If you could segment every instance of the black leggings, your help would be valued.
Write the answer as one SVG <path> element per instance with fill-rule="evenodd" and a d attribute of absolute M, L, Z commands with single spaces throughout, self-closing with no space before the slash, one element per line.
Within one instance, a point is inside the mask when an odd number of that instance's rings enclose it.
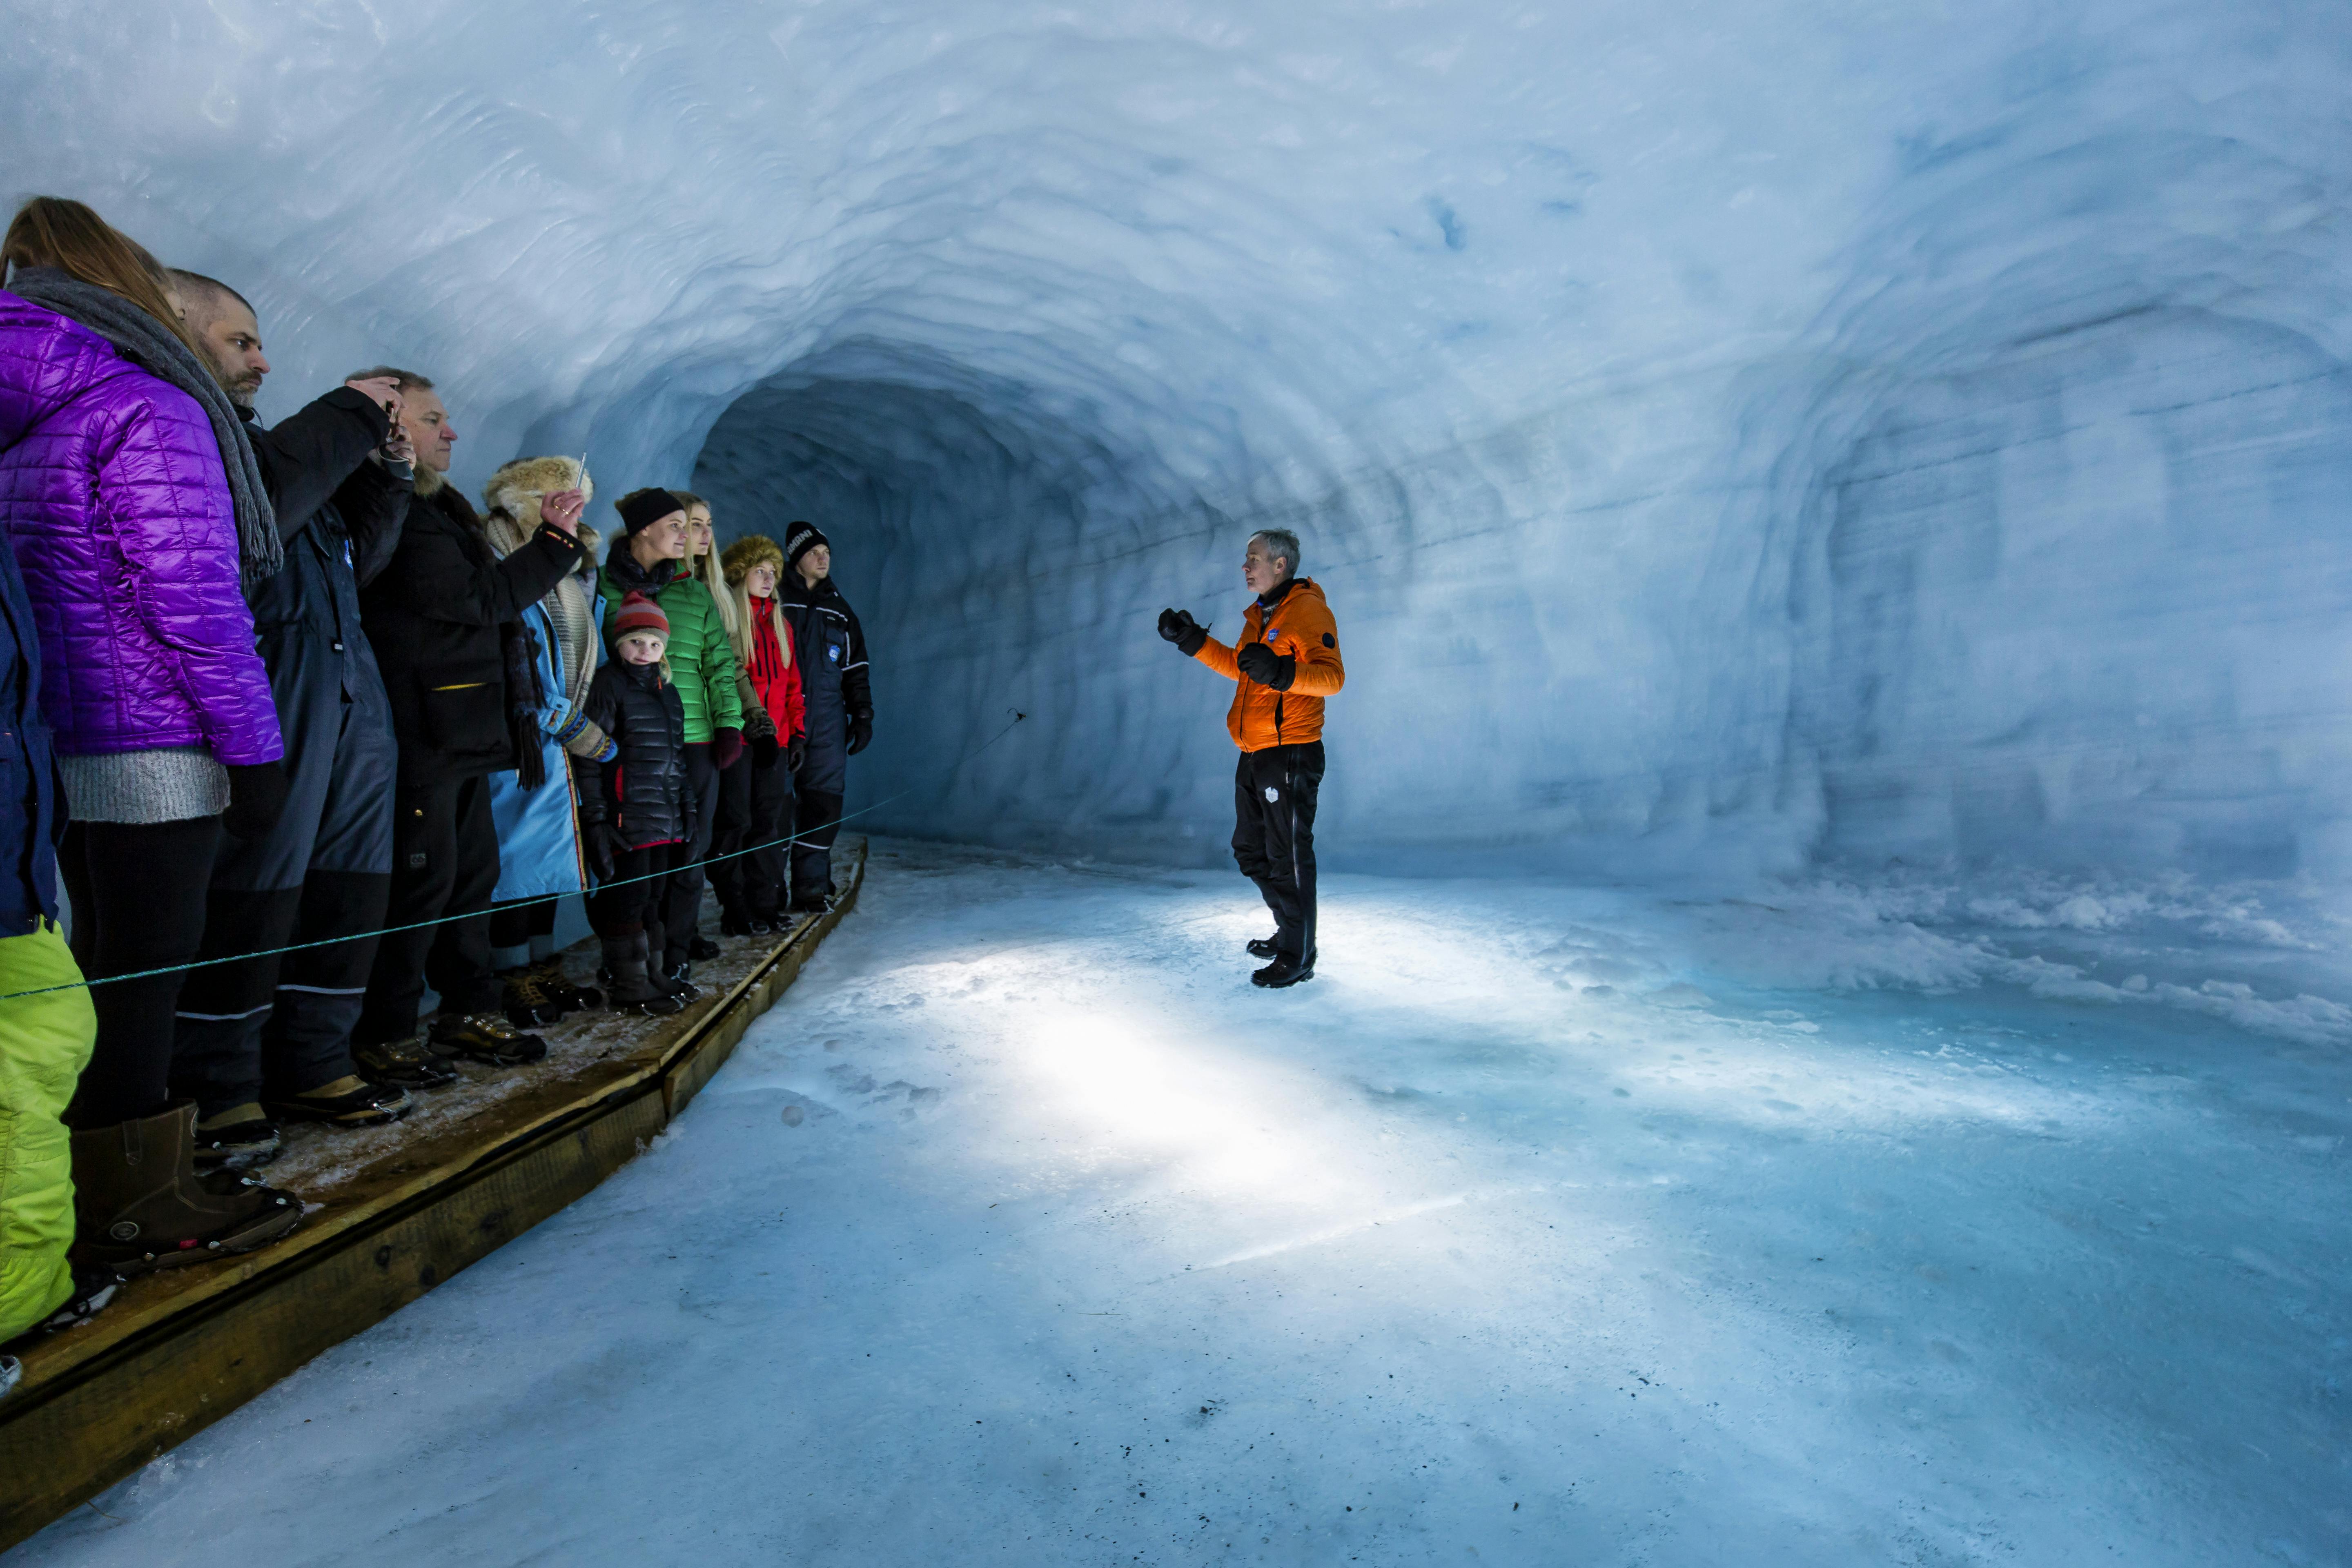
<path fill-rule="evenodd" d="M 85 976 L 91 981 L 186 963 L 196 958 L 204 934 L 207 892 L 220 837 L 220 818 L 212 816 L 161 824 L 71 823 L 66 832 L 59 863 L 71 903 L 71 949 Z M 92 986 L 90 994 L 97 1020 L 95 1048 L 68 1113 L 75 1128 L 95 1129 L 157 1115 L 168 1106 L 175 1007 L 185 976 L 177 973 Z"/>

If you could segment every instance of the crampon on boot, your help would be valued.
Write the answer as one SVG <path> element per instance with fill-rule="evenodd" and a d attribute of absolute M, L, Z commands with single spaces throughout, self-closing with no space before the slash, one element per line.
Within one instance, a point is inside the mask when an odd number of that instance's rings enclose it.
<path fill-rule="evenodd" d="M 269 1098 L 265 1102 L 270 1110 L 286 1119 L 322 1122 L 336 1126 L 353 1127 L 385 1123 L 405 1115 L 414 1105 L 404 1088 L 376 1084 L 354 1074 L 312 1089 Z"/>
<path fill-rule="evenodd" d="M 665 968 L 657 964 L 649 965 L 649 977 L 655 989 L 675 999 L 682 1006 L 698 999 L 704 994 L 702 988 L 691 981 L 691 963 L 681 963 Z"/>
<path fill-rule="evenodd" d="M 562 954 L 553 954 L 531 966 L 539 974 L 542 989 L 567 1012 L 594 1008 L 604 1005 L 604 996 L 596 987 L 579 985 L 571 981 Z"/>
<path fill-rule="evenodd" d="M 352 1057 L 362 1074 L 373 1083 L 408 1089 L 434 1089 L 457 1081 L 460 1075 L 413 1038 L 352 1046 Z"/>
<path fill-rule="evenodd" d="M 1250 940 L 1246 945 L 1246 951 L 1252 956 L 1265 960 L 1270 960 L 1276 957 L 1280 951 L 1274 938 Z"/>
<path fill-rule="evenodd" d="M 610 976 L 609 1008 L 615 1013 L 664 1017 L 680 1011 L 684 1003 L 655 986 L 649 977 L 646 938 L 643 931 L 631 935 L 605 940 L 602 944 L 606 969 Z"/>
<path fill-rule="evenodd" d="M 1277 952 L 1271 963 L 1254 972 L 1251 978 L 1254 985 L 1268 988 L 1281 988 L 1294 985 L 1311 979 L 1314 973 L 1315 958 L 1311 953 L 1302 958 L 1285 952 Z"/>
<path fill-rule="evenodd" d="M 502 1011 L 509 1024 L 519 1030 L 528 1030 L 560 1021 L 564 1011 L 558 1000 L 550 994 L 539 972 L 529 965 L 499 973 Z"/>
<path fill-rule="evenodd" d="M 301 1205 L 292 1196 L 227 1171 L 199 1173 L 193 1163 L 195 1106 L 186 1102 L 152 1117 L 70 1135 L 77 1227 L 73 1256 L 77 1267 L 131 1275 L 253 1250 L 285 1235 L 301 1222 Z"/>
<path fill-rule="evenodd" d="M 436 1016 L 429 1029 L 426 1045 L 431 1051 L 445 1058 L 463 1058 L 491 1066 L 517 1066 L 541 1061 L 547 1054 L 546 1042 L 540 1036 L 517 1030 L 502 1016 L 488 1014 Z"/>
<path fill-rule="evenodd" d="M 245 1170 L 265 1164 L 275 1159 L 281 1148 L 280 1129 L 258 1102 L 248 1102 L 196 1122 L 192 1157 L 198 1171 L 216 1169 Z"/>

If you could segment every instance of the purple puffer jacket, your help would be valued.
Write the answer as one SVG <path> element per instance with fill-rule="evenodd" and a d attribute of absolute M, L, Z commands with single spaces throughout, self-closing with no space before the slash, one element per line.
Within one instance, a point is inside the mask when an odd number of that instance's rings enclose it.
<path fill-rule="evenodd" d="M 13 548 L 35 609 L 43 658 L 41 701 L 60 753 L 87 754 L 202 744 L 226 766 L 268 763 L 284 752 L 275 710 L 239 578 L 238 535 L 218 445 L 197 402 L 123 358 L 109 342 L 65 317 L 0 290 L 0 530 Z"/>

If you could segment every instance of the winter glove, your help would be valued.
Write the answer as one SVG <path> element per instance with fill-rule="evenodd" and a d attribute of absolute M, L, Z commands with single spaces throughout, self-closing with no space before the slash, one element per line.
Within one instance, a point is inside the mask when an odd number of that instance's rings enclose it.
<path fill-rule="evenodd" d="M 1158 623 L 1159 634 L 1166 640 L 1175 645 L 1180 652 L 1189 658 L 1196 655 L 1207 638 L 1207 630 L 1196 622 L 1188 611 L 1171 608 L 1161 611 Z"/>
<path fill-rule="evenodd" d="M 856 755 L 870 743 L 873 734 L 873 723 L 871 714 L 852 715 L 848 724 L 846 751 L 849 755 Z"/>
<path fill-rule="evenodd" d="M 789 771 L 796 774 L 802 768 L 805 761 L 807 749 L 806 734 L 803 732 L 793 737 L 787 749 L 786 763 Z"/>
<path fill-rule="evenodd" d="M 1296 679 L 1296 656 L 1277 655 L 1271 646 L 1259 641 L 1244 645 L 1236 651 L 1236 663 L 1243 675 L 1254 681 L 1277 690 L 1287 690 Z"/>
<path fill-rule="evenodd" d="M 773 734 L 770 732 L 753 737 L 750 743 L 756 769 L 766 773 L 774 766 L 782 751 Z"/>
<path fill-rule="evenodd" d="M 614 880 L 617 858 L 626 848 L 617 829 L 608 823 L 599 821 L 583 825 L 583 849 L 590 871 L 599 885 Z"/>
<path fill-rule="evenodd" d="M 744 751 L 744 741 L 742 732 L 739 728 L 722 727 L 715 731 L 711 745 L 710 759 L 714 769 L 722 771 L 733 765 L 741 756 Z"/>
<path fill-rule="evenodd" d="M 227 767 L 230 800 L 221 820 L 223 829 L 236 838 L 251 840 L 266 834 L 278 823 L 289 800 L 290 784 L 281 763 L 274 761 L 266 763 Z"/>

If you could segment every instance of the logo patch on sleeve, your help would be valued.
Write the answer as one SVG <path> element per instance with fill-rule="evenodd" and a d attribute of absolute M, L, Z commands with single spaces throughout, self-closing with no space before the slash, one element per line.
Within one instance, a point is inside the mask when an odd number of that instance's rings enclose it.
<path fill-rule="evenodd" d="M 1267 785 L 1264 791 L 1265 797 L 1269 804 L 1279 802 L 1280 793 L 1276 786 Z"/>

